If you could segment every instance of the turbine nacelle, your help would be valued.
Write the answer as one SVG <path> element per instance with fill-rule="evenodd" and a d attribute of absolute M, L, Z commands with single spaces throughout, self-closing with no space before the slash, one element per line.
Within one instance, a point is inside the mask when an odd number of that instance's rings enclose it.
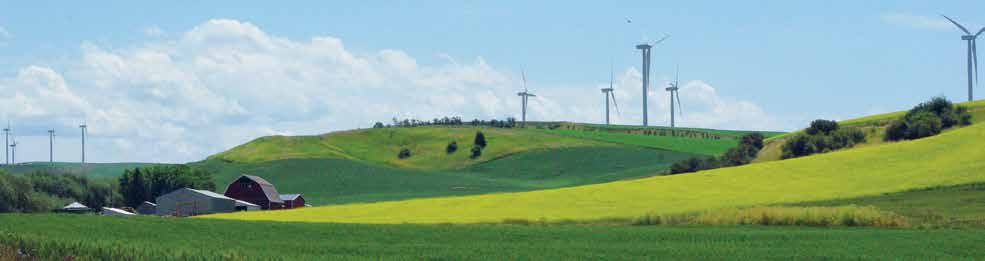
<path fill-rule="evenodd" d="M 960 38 L 963 40 L 975 40 L 977 36 L 973 35 L 964 35 Z"/>

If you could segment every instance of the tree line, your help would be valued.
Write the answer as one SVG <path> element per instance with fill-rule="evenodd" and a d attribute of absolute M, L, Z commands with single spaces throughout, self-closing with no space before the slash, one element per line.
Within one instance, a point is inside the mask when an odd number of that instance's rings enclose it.
<path fill-rule="evenodd" d="M 211 172 L 200 169 L 194 169 L 186 165 L 157 165 L 152 167 L 128 169 L 124 171 L 123 175 L 118 178 L 119 191 L 123 199 L 123 204 L 132 207 L 136 207 L 144 201 L 155 202 L 156 197 L 166 194 L 181 188 L 188 188 L 208 190 L 215 190 L 215 185 Z"/>
<path fill-rule="evenodd" d="M 476 127 L 481 126 L 485 126 L 499 128 L 512 128 L 519 127 L 519 125 L 515 118 L 509 117 L 504 120 L 490 119 L 492 120 L 484 120 L 474 119 L 468 122 L 463 121 L 461 117 L 455 116 L 451 117 L 447 117 L 437 118 L 430 120 L 404 119 L 400 120 L 394 117 L 391 121 L 391 123 L 375 122 L 373 128 L 411 127 L 430 126 L 465 126 L 467 125 Z"/>
<path fill-rule="evenodd" d="M 100 208 L 104 206 L 111 206 L 113 201 L 117 203 L 120 199 L 119 194 L 114 191 L 114 186 L 108 180 L 96 179 L 48 170 L 42 170 L 19 175 L 11 174 L 5 171 L 0 170 L 0 212 L 47 212 L 58 208 L 73 201 L 77 201 L 92 208 Z"/>
<path fill-rule="evenodd" d="M 725 167 L 744 165 L 749 163 L 756 158 L 757 154 L 764 146 L 764 136 L 759 133 L 750 133 L 740 137 L 738 146 L 730 149 L 722 155 L 718 157 L 692 157 L 688 159 L 674 163 L 671 167 L 671 174 L 678 174 Z"/>

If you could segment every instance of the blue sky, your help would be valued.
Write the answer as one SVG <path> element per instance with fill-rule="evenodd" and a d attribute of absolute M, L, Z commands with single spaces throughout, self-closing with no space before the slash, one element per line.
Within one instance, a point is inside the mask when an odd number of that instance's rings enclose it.
<path fill-rule="evenodd" d="M 530 88 L 541 96 L 532 102 L 529 118 L 536 120 L 600 121 L 600 86 L 607 85 L 610 61 L 615 65 L 620 114 L 614 118 L 623 125 L 640 123 L 639 54 L 632 47 L 644 39 L 653 40 L 666 33 L 672 37 L 653 50 L 653 85 L 661 88 L 679 63 L 686 87 L 680 92 L 684 105 L 683 126 L 793 130 L 816 118 L 840 119 L 907 108 L 937 94 L 961 101 L 966 100 L 964 46 L 958 31 L 937 15 L 944 12 L 971 28 L 981 28 L 985 22 L 974 10 L 984 10 L 985 3 L 970 1 L 765 1 L 747 2 L 691 1 L 634 1 L 584 4 L 567 1 L 499 1 L 297 2 L 264 5 L 229 1 L 143 3 L 135 1 L 5 1 L 0 11 L 0 89 L 9 94 L 0 114 L 14 123 L 22 160 L 47 160 L 46 129 L 60 131 L 55 160 L 77 160 L 77 124 L 84 119 L 92 124 L 90 160 L 191 162 L 259 136 L 275 134 L 310 134 L 361 127 L 396 116 L 426 118 L 448 114 L 483 118 L 517 116 L 519 101 L 513 94 L 519 85 L 519 70 L 527 71 Z M 651 92 L 651 123 L 667 125 L 665 92 Z"/>

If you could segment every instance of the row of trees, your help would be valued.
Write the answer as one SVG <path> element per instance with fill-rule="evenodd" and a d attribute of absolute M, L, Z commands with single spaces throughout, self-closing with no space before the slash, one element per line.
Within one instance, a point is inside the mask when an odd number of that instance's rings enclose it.
<path fill-rule="evenodd" d="M 426 120 L 408 119 L 398 120 L 397 118 L 393 118 L 391 124 L 385 124 L 382 122 L 378 122 L 374 123 L 373 128 L 409 127 L 430 126 L 463 126 L 467 124 L 473 126 L 486 126 L 500 128 L 514 128 L 519 126 L 515 118 L 510 117 L 505 120 L 492 119 L 488 121 L 484 120 L 474 119 L 469 122 L 464 122 L 459 116 L 455 116 L 449 117 L 436 118 L 432 120 Z"/>
<path fill-rule="evenodd" d="M 100 208 L 104 206 L 110 206 L 112 202 L 119 202 L 119 194 L 115 193 L 111 183 L 65 173 L 58 173 L 51 171 L 40 171 L 19 175 L 10 174 L 0 170 L 0 212 L 47 212 L 73 201 L 77 201 L 93 208 Z"/>
<path fill-rule="evenodd" d="M 155 202 L 156 197 L 166 194 L 181 188 L 188 188 L 210 190 L 215 190 L 215 185 L 212 172 L 199 169 L 193 169 L 186 165 L 158 165 L 150 167 L 142 168 L 128 169 L 124 171 L 123 175 L 118 178 L 119 192 L 123 199 L 123 202 L 126 206 L 135 207 L 145 201 Z"/>
<path fill-rule="evenodd" d="M 900 119 L 896 120 L 890 124 L 885 133 L 884 140 L 889 141 L 908 140 L 917 139 L 938 134 L 944 129 L 950 128 L 956 126 L 967 125 L 971 123 L 971 116 L 965 107 L 955 105 L 945 98 L 941 97 L 934 97 L 930 101 L 919 104 L 909 111 Z"/>
<path fill-rule="evenodd" d="M 841 128 L 836 121 L 819 119 L 811 122 L 809 127 L 805 129 L 805 133 L 796 135 L 788 139 L 782 146 L 782 153 L 781 158 L 785 159 L 810 155 L 818 153 L 823 153 L 835 150 L 852 147 L 856 144 L 865 142 L 866 138 L 865 134 L 860 130 L 856 128 Z"/>
<path fill-rule="evenodd" d="M 764 146 L 763 139 L 763 135 L 759 133 L 750 133 L 741 137 L 738 146 L 730 149 L 725 153 L 719 157 L 694 157 L 675 163 L 671 166 L 671 174 L 677 174 L 695 172 L 703 170 L 734 166 L 744 165 L 749 163 L 756 158 L 757 154 Z"/>

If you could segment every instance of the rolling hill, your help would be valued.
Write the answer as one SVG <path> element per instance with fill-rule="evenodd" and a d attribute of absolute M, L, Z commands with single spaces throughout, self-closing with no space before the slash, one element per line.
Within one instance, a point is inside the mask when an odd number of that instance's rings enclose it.
<path fill-rule="evenodd" d="M 975 124 L 924 139 L 871 146 L 781 161 L 774 161 L 676 176 L 662 176 L 567 188 L 517 193 L 503 193 L 473 196 L 407 200 L 390 202 L 319 207 L 285 211 L 220 214 L 205 218 L 317 222 L 387 223 L 472 223 L 501 222 L 506 219 L 545 220 L 593 220 L 611 218 L 632 218 L 647 213 L 680 213 L 719 208 L 837 199 L 880 194 L 925 187 L 962 184 L 985 181 L 985 162 L 981 161 L 985 156 L 981 137 L 985 137 L 985 124 Z"/>

